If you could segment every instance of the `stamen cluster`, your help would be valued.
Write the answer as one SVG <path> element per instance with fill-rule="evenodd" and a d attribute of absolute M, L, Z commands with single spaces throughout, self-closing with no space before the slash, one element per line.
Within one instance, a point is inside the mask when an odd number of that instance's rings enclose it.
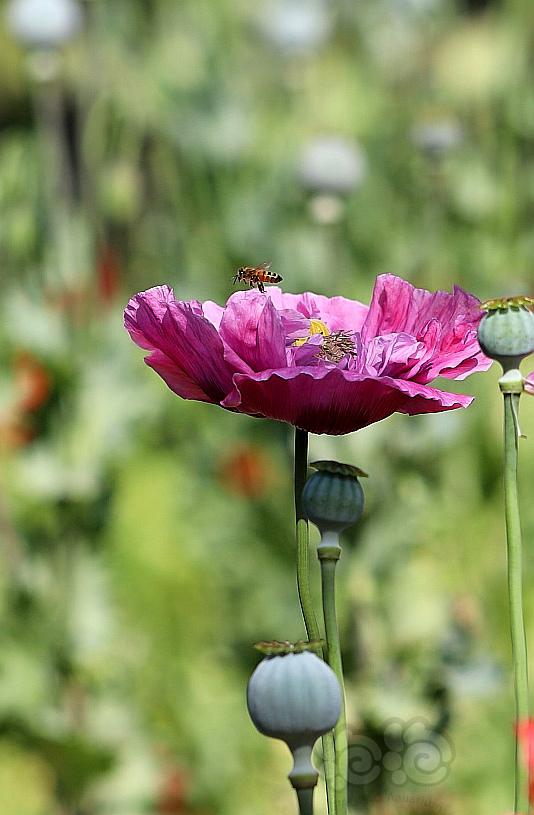
<path fill-rule="evenodd" d="M 317 355 L 319 358 L 329 362 L 338 363 L 347 355 L 352 356 L 356 356 L 355 344 L 352 338 L 353 334 L 352 332 L 340 330 L 332 333 L 325 337 L 322 343 L 322 347 Z"/>

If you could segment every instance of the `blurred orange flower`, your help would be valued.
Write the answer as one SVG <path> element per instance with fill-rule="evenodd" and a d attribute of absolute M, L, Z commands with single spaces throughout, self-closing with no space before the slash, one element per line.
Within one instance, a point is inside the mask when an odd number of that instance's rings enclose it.
<path fill-rule="evenodd" d="M 273 469 L 271 461 L 260 447 L 249 444 L 242 444 L 222 459 L 219 469 L 219 477 L 224 486 L 231 491 L 248 498 L 259 498 L 265 493 L 272 479 L 272 473 Z"/>
<path fill-rule="evenodd" d="M 165 776 L 157 798 L 156 807 L 156 812 L 162 815 L 185 815 L 188 810 L 186 802 L 186 795 L 188 784 L 185 772 L 180 768 L 173 768 Z"/>

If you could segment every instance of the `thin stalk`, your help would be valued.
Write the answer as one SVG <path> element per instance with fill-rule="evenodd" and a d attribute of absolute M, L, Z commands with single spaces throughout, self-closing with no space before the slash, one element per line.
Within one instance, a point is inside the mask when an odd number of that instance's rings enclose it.
<path fill-rule="evenodd" d="M 300 604 L 308 640 L 321 640 L 321 633 L 313 605 L 310 588 L 309 567 L 309 531 L 308 522 L 302 506 L 302 492 L 307 478 L 308 438 L 308 432 L 295 428 L 294 482 L 294 489 L 296 524 L 297 558 L 297 585 Z M 327 795 L 328 811 L 329 815 L 337 815 L 335 801 L 335 750 L 333 733 L 329 733 L 322 737 L 323 762 Z"/>
<path fill-rule="evenodd" d="M 302 507 L 302 491 L 307 477 L 308 432 L 295 428 L 295 467 L 294 474 L 295 496 L 296 529 L 297 545 L 297 584 L 300 603 L 307 634 L 309 640 L 317 640 L 321 638 L 320 631 L 314 609 L 310 590 L 309 567 L 309 532 L 308 523 Z"/>
<path fill-rule="evenodd" d="M 313 800 L 314 788 L 297 789 L 296 791 L 298 799 L 299 809 L 299 815 L 313 815 Z"/>
<path fill-rule="evenodd" d="M 527 649 L 523 613 L 522 584 L 522 544 L 517 480 L 518 434 L 517 420 L 519 403 L 519 393 L 504 393 L 504 488 L 507 546 L 509 602 L 514 678 L 516 721 L 517 725 L 529 720 Z M 514 812 L 525 815 L 529 810 L 529 760 L 525 761 L 522 755 L 519 733 L 516 733 L 515 752 L 515 797 Z"/>
<path fill-rule="evenodd" d="M 319 551 L 321 569 L 323 608 L 327 645 L 327 662 L 335 673 L 341 687 L 342 697 L 341 713 L 334 730 L 335 758 L 335 797 L 336 815 L 347 815 L 348 745 L 345 706 L 345 691 L 338 624 L 337 622 L 335 592 L 335 577 L 337 562 L 340 553 L 338 547 L 336 552 L 334 547 L 328 547 L 334 550 L 330 554 L 327 550 Z"/>
<path fill-rule="evenodd" d="M 47 274 L 53 273 L 55 287 L 64 286 L 71 282 L 72 270 L 71 222 L 69 217 L 73 199 L 73 181 L 69 166 L 70 162 L 65 141 L 62 104 L 62 92 L 59 80 L 57 76 L 50 80 L 37 79 L 35 84 L 34 105 L 37 135 L 41 144 L 43 175 L 43 187 L 48 233 L 48 242 L 52 255 L 49 259 Z"/>

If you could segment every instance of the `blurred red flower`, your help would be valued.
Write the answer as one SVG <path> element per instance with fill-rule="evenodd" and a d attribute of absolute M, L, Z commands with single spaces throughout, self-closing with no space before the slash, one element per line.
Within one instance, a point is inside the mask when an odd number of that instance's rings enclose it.
<path fill-rule="evenodd" d="M 16 355 L 15 364 L 15 387 L 18 395 L 17 402 L 17 408 L 24 412 L 33 412 L 37 410 L 47 401 L 51 391 L 52 383 L 51 375 L 41 362 L 34 356 L 27 352 L 20 352 Z"/>
<path fill-rule="evenodd" d="M 173 768 L 166 773 L 156 800 L 156 812 L 162 815 L 184 815 L 187 811 L 186 801 L 187 781 L 186 776 L 183 770 L 179 768 Z"/>
<path fill-rule="evenodd" d="M 52 388 L 52 376 L 45 366 L 31 353 L 24 351 L 19 351 L 15 356 L 13 363 L 13 396 L 7 404 L 0 415 L 0 446 L 12 449 L 17 449 L 30 443 L 35 437 L 35 431 L 32 425 L 31 414 L 35 414 L 48 401 Z"/>
<path fill-rule="evenodd" d="M 265 454 L 261 448 L 253 445 L 239 445 L 235 451 L 222 458 L 219 468 L 219 477 L 223 486 L 238 494 L 250 498 L 258 498 L 265 493 L 270 481 L 273 468 L 270 460 Z"/>
<path fill-rule="evenodd" d="M 525 760 L 529 768 L 530 782 L 530 801 L 534 804 L 534 718 L 529 720 L 520 722 L 517 726 L 517 731 L 523 750 Z"/>
<path fill-rule="evenodd" d="M 121 268 L 119 255 L 113 246 L 106 244 L 100 250 L 97 259 L 96 269 L 98 297 L 101 302 L 108 304 L 114 301 L 119 289 Z"/>

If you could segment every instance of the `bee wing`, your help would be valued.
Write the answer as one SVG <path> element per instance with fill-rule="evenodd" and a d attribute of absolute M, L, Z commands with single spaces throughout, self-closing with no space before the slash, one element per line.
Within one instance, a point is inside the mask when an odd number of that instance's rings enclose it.
<path fill-rule="evenodd" d="M 268 261 L 263 263 L 258 266 L 258 270 L 261 270 L 265 272 L 269 272 L 272 265 L 272 261 Z"/>

